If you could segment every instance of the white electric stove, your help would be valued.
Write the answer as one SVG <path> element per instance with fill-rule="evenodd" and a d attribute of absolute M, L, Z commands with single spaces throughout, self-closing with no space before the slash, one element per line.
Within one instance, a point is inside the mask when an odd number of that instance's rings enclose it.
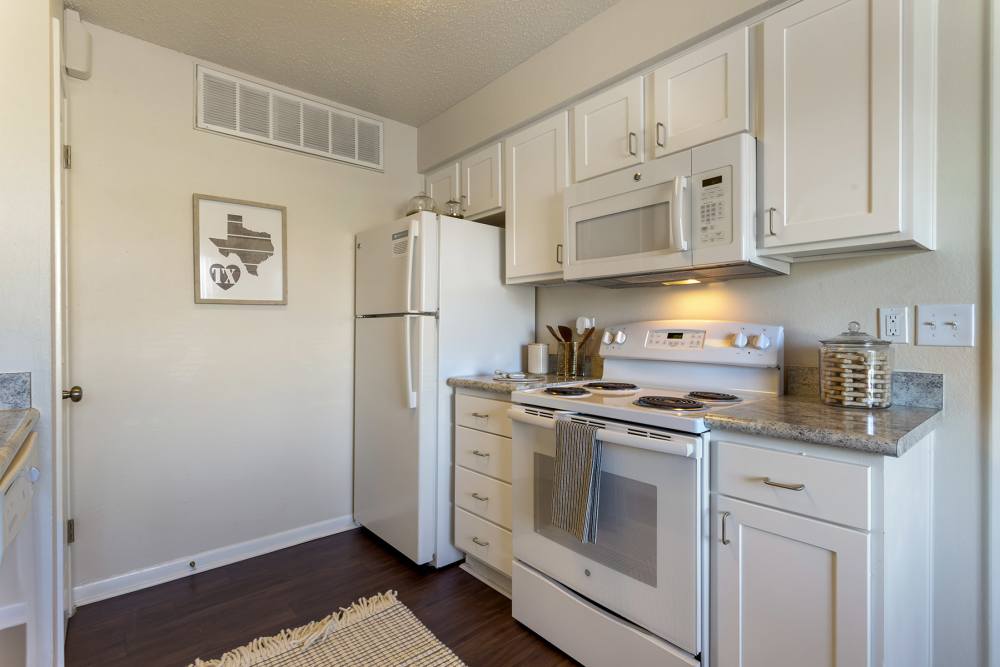
<path fill-rule="evenodd" d="M 609 328 L 602 339 L 601 354 L 605 360 L 602 380 L 552 388 L 515 391 L 512 395 L 513 573 L 513 616 L 583 664 L 614 664 L 626 656 L 630 665 L 691 666 L 707 664 L 709 429 L 704 418 L 708 413 L 782 393 L 783 331 L 781 326 L 719 321 L 667 320 L 632 323 Z M 551 525 L 551 494 L 554 470 L 556 421 L 569 420 L 595 426 L 603 448 L 596 543 L 583 543 Z"/>

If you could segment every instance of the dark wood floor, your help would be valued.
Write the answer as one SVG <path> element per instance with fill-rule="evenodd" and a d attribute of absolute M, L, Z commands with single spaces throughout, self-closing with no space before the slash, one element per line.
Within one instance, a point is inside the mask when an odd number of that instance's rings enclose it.
<path fill-rule="evenodd" d="M 571 665 L 575 663 L 511 618 L 510 601 L 455 566 L 438 571 L 415 566 L 364 529 L 357 529 L 79 608 L 70 621 L 67 638 L 67 666 L 72 667 L 156 666 L 184 667 L 196 658 L 214 658 L 251 640 L 318 619 L 360 597 L 391 589 L 438 637 L 469 665 Z"/>

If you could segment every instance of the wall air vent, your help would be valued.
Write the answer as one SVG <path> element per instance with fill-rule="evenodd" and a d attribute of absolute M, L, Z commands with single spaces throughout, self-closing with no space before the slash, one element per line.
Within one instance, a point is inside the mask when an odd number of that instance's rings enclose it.
<path fill-rule="evenodd" d="M 330 106 L 277 89 L 198 65 L 196 127 L 370 168 L 383 169 L 384 126 L 382 121 Z"/>

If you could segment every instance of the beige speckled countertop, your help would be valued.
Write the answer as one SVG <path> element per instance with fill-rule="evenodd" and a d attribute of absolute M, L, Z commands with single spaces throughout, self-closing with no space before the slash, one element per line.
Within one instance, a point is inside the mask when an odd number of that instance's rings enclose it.
<path fill-rule="evenodd" d="M 33 408 L 19 409 L 0 410 L 0 478 L 4 474 L 30 432 L 39 418 L 39 411 Z"/>
<path fill-rule="evenodd" d="M 563 376 L 552 374 L 531 376 L 538 379 L 531 382 L 518 382 L 494 380 L 492 375 L 451 377 L 447 381 L 448 386 L 455 388 L 462 388 L 473 389 L 500 394 L 510 395 L 514 391 L 524 389 L 530 389 L 591 381 L 595 381 L 597 378 Z"/>
<path fill-rule="evenodd" d="M 841 447 L 890 456 L 900 456 L 935 428 L 941 420 L 943 411 L 933 408 L 900 406 L 870 410 L 835 407 L 822 403 L 817 396 L 784 396 L 751 401 L 745 404 L 712 409 L 706 417 L 706 422 L 711 428 Z"/>

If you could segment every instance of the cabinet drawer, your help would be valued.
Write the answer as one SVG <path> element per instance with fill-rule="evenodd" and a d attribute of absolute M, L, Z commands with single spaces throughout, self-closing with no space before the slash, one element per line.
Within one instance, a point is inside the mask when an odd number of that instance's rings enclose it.
<path fill-rule="evenodd" d="M 458 425 L 511 438 L 511 422 L 507 414 L 511 404 L 506 402 L 459 394 L 455 398 L 455 423 Z"/>
<path fill-rule="evenodd" d="M 511 572 L 512 550 L 512 536 L 511 532 L 473 515 L 461 509 L 455 508 L 455 543 L 458 548 L 475 557 L 509 576 Z"/>
<path fill-rule="evenodd" d="M 459 425 L 455 428 L 456 442 L 455 462 L 459 465 L 469 469 L 507 482 L 511 482 L 511 439 L 501 436 L 471 429 Z"/>
<path fill-rule="evenodd" d="M 719 493 L 823 520 L 842 524 L 866 530 L 870 529 L 870 467 L 862 465 L 815 458 L 796 454 L 720 441 L 715 445 L 716 467 L 715 490 Z"/>
<path fill-rule="evenodd" d="M 455 501 L 458 506 L 470 512 L 509 529 L 511 528 L 512 502 L 511 485 L 461 467 L 455 467 Z"/>

